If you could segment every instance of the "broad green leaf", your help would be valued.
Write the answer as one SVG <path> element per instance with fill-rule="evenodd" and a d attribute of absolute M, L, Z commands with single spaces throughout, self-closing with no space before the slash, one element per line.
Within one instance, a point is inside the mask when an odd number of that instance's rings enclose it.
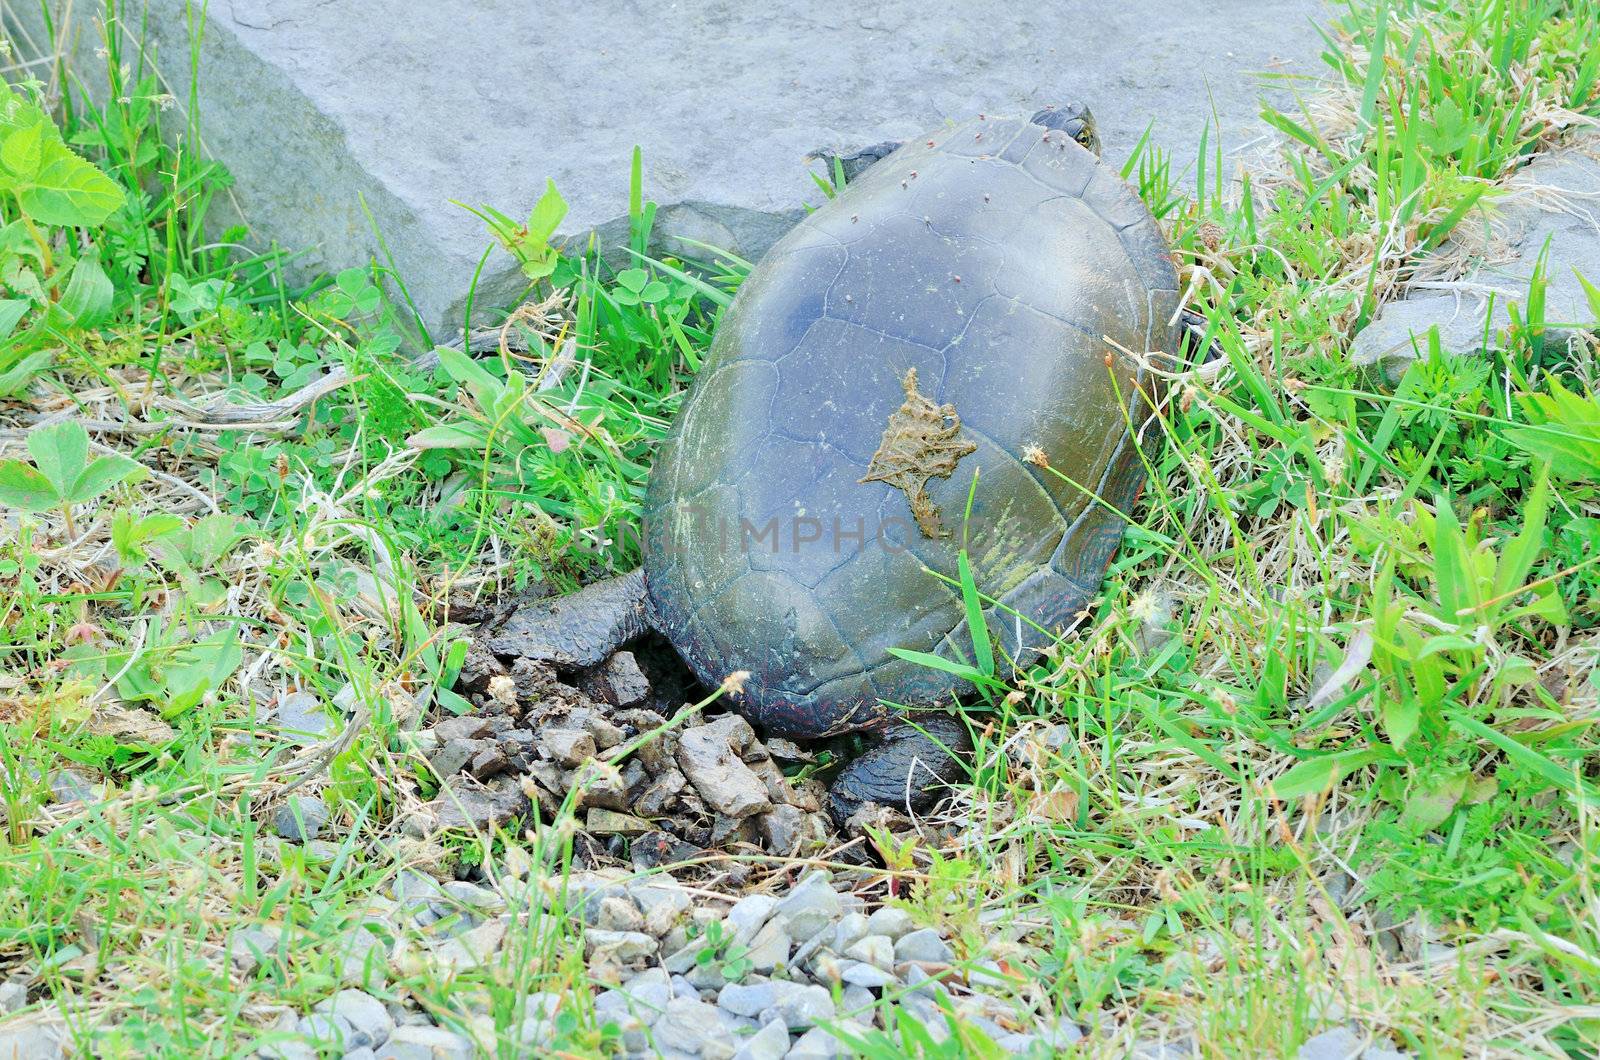
<path fill-rule="evenodd" d="M 1531 426 L 1505 429 L 1503 436 L 1514 445 L 1549 463 L 1551 473 L 1559 478 L 1575 481 L 1600 481 L 1600 399 L 1569 391 L 1553 378 L 1548 381 L 1550 393 L 1518 395 Z"/>
<path fill-rule="evenodd" d="M 189 558 L 197 567 L 206 568 L 212 567 L 248 535 L 248 531 L 241 528 L 241 520 L 235 516 L 223 514 L 205 516 L 197 521 L 190 530 L 187 551 Z"/>
<path fill-rule="evenodd" d="M 1286 801 L 1329 790 L 1348 773 L 1379 758 L 1381 753 L 1373 749 L 1366 748 L 1328 754 L 1299 763 L 1271 783 L 1273 796 Z"/>
<path fill-rule="evenodd" d="M 1396 750 L 1401 750 L 1418 729 L 1420 721 L 1420 707 L 1410 695 L 1408 690 L 1402 687 L 1400 696 L 1386 698 L 1380 705 L 1380 713 L 1385 733 Z"/>
<path fill-rule="evenodd" d="M 0 339 L 9 338 L 12 334 L 16 327 L 33 303 L 25 299 L 0 299 Z"/>
<path fill-rule="evenodd" d="M 32 466 L 17 460 L 0 461 L 0 505 L 26 511 L 39 512 L 50 510 L 60 504 L 60 496 L 45 476 Z"/>
<path fill-rule="evenodd" d="M 19 188 L 19 197 L 23 210 L 36 222 L 63 226 L 88 227 L 103 223 L 123 202 L 124 196 L 120 187 L 91 163 L 71 151 L 63 142 L 46 140 L 43 149 L 43 163 L 35 179 L 29 184 Z"/>
<path fill-rule="evenodd" d="M 439 352 L 440 366 L 452 380 L 466 387 L 483 410 L 489 412 L 506 392 L 506 384 L 495 377 L 464 352 L 450 347 L 440 347 Z"/>
<path fill-rule="evenodd" d="M 1464 772 L 1454 776 L 1438 778 L 1427 784 L 1420 784 L 1408 795 L 1398 823 L 1414 835 L 1420 835 L 1433 830 L 1446 820 L 1459 802 L 1466 790 L 1470 774 Z"/>
<path fill-rule="evenodd" d="M 62 500 L 70 500 L 75 485 L 87 465 L 89 441 L 87 432 L 81 424 L 70 420 L 32 430 L 27 437 L 27 447 L 39 470 L 52 485 Z"/>
<path fill-rule="evenodd" d="M 1472 638 L 1459 634 L 1442 634 L 1426 638 L 1422 643 L 1421 651 L 1414 657 L 1419 660 L 1443 651 L 1478 651 L 1482 646 Z"/>
<path fill-rule="evenodd" d="M 1596 323 L 1600 323 L 1600 289 L 1575 269 L 1572 270 L 1574 274 L 1585 292 L 1586 298 Z"/>
<path fill-rule="evenodd" d="M 554 180 L 547 180 L 547 188 L 531 211 L 526 228 L 529 239 L 541 243 L 547 243 L 567 214 L 568 206 L 557 190 Z"/>
<path fill-rule="evenodd" d="M 1475 604 L 1467 546 L 1450 500 L 1442 494 L 1435 499 L 1434 574 L 1440 599 L 1447 620 L 1459 622 L 1471 617 L 1465 613 Z"/>
<path fill-rule="evenodd" d="M 193 643 L 180 641 L 181 631 L 175 628 L 152 634 L 145 650 L 117 683 L 118 692 L 125 698 L 146 700 L 156 704 L 163 718 L 170 718 L 194 708 L 207 693 L 220 687 L 237 668 L 242 659 L 237 626 Z"/>
<path fill-rule="evenodd" d="M 33 181 L 38 174 L 42 163 L 45 137 L 45 124 L 42 120 L 19 126 L 5 133 L 3 142 L 0 142 L 0 162 L 15 185 L 25 185 Z"/>
<path fill-rule="evenodd" d="M 1530 686 L 1538 680 L 1538 671 L 1532 662 L 1520 656 L 1513 655 L 1507 657 L 1499 664 L 1496 674 L 1496 680 L 1503 685 Z"/>
<path fill-rule="evenodd" d="M 86 253 L 75 262 L 58 305 L 64 315 L 68 326 L 82 328 L 91 327 L 104 319 L 111 312 L 115 290 L 95 254 Z"/>
<path fill-rule="evenodd" d="M 144 546 L 153 540 L 182 529 L 183 521 L 181 517 L 166 513 L 157 513 L 141 518 L 125 510 L 114 517 L 111 532 L 111 539 L 119 558 L 124 565 L 132 565 L 144 562 L 149 557 Z"/>
<path fill-rule="evenodd" d="M 40 350 L 32 353 L 0 372 L 0 397 L 8 397 L 21 393 L 33 377 L 49 365 L 53 358 L 53 350 Z"/>
<path fill-rule="evenodd" d="M 412 448 L 425 450 L 430 449 L 482 449 L 487 443 L 487 437 L 483 430 L 475 425 L 447 424 L 436 425 L 416 432 L 407 438 L 407 444 Z"/>
<path fill-rule="evenodd" d="M 1560 594 L 1552 584 L 1546 584 L 1536 591 L 1533 599 L 1525 606 L 1513 609 L 1508 613 L 1510 617 L 1534 617 L 1555 626 L 1564 626 L 1570 624 L 1570 618 Z"/>
<path fill-rule="evenodd" d="M 0 257 L 0 280 L 10 287 L 13 293 L 25 295 L 38 304 L 49 301 L 49 295 L 40 279 L 38 270 L 26 263 L 21 255 L 14 254 Z"/>
<path fill-rule="evenodd" d="M 1496 597 L 1503 597 L 1521 588 L 1525 583 L 1543 547 L 1545 523 L 1549 498 L 1549 469 L 1541 469 L 1522 511 L 1523 530 L 1504 547 L 1495 575 L 1493 592 Z"/>
<path fill-rule="evenodd" d="M 66 499 L 72 504 L 82 504 L 94 499 L 111 488 L 125 481 L 133 481 L 144 478 L 148 473 L 147 469 L 140 463 L 120 454 L 107 454 L 93 461 L 81 473 L 68 492 Z"/>

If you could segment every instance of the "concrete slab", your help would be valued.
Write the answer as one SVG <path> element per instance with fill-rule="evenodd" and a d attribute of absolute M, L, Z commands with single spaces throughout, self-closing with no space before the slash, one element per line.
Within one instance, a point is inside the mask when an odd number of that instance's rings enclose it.
<path fill-rule="evenodd" d="M 1389 383 L 1399 382 L 1410 362 L 1427 354 L 1429 330 L 1437 327 L 1443 352 L 1465 355 L 1500 346 L 1513 320 L 1509 306 L 1526 307 L 1532 276 L 1543 254 L 1546 281 L 1544 311 L 1547 340 L 1579 341 L 1600 329 L 1583 283 L 1600 284 L 1600 134 L 1586 133 L 1557 150 L 1541 155 L 1510 179 L 1487 207 L 1471 211 L 1441 248 L 1452 260 L 1464 254 L 1471 264 L 1459 279 L 1415 285 L 1404 297 L 1382 307 L 1372 322 L 1352 339 L 1351 361 L 1365 368 L 1379 366 Z"/>
<path fill-rule="evenodd" d="M 1010 113 L 1081 97 L 1097 110 L 1109 156 L 1124 157 L 1148 123 L 1180 164 L 1192 164 L 1203 124 L 1215 113 L 1230 151 L 1265 131 L 1257 120 L 1258 74 L 1317 73 L 1323 0 L 1159 0 L 930 3 L 908 0 L 854 6 L 815 0 L 542 3 L 508 0 L 421 4 L 413 0 L 212 0 L 201 46 L 198 79 L 207 149 L 235 172 L 239 207 L 259 238 L 315 249 L 307 267 L 337 267 L 364 260 L 375 244 L 360 203 L 364 199 L 429 322 L 455 321 L 486 238 L 479 224 L 450 199 L 525 212 L 550 176 L 572 206 L 564 231 L 615 233 L 626 206 L 629 157 L 635 143 L 645 152 L 647 194 L 662 205 L 658 228 L 759 255 L 817 196 L 804 160 L 807 152 L 904 138 L 976 112 Z M 187 98 L 189 55 L 185 0 L 148 0 L 148 38 L 179 100 Z M 40 0 L 0 0 L 24 55 L 47 48 Z M 98 33 L 80 0 L 43 0 L 56 13 L 81 12 L 61 33 L 91 71 Z M 490 301 L 509 297 L 516 285 L 510 260 L 496 255 L 487 286 Z M 137 33 L 139 0 L 131 0 L 123 22 Z"/>

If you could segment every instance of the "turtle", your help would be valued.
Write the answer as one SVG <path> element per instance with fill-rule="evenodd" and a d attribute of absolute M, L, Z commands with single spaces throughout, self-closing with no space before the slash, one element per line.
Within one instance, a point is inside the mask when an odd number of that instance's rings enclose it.
<path fill-rule="evenodd" d="M 811 740 L 859 731 L 878 741 L 841 771 L 830 789 L 830 811 L 841 824 L 867 800 L 919 809 L 961 771 L 968 730 L 947 708 L 968 686 L 957 664 L 980 665 L 981 642 L 968 627 L 960 571 L 969 572 L 993 652 L 1013 666 L 1030 660 L 1076 620 L 1098 591 L 1144 479 L 1140 437 L 1156 385 L 1150 355 L 1177 354 L 1180 292 L 1169 246 L 1141 197 L 1102 160 L 1092 112 L 1076 102 L 1014 119 L 981 115 L 901 145 L 880 144 L 850 157 L 848 184 L 779 240 L 751 271 L 719 322 L 710 351 L 656 457 L 645 492 L 643 568 L 524 613 L 490 644 L 499 653 L 533 655 L 573 669 L 596 665 L 620 645 L 652 628 L 662 633 L 695 674 L 713 688 L 734 671 L 745 675 L 733 708 L 770 735 Z"/>

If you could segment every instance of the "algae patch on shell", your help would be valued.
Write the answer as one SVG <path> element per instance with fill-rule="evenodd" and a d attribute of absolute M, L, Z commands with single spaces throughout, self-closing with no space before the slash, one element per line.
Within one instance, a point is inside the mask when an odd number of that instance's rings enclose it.
<path fill-rule="evenodd" d="M 906 401 L 890 416 L 879 446 L 872 457 L 866 474 L 859 482 L 883 481 L 904 492 L 920 531 L 928 538 L 945 537 L 938 508 L 927 497 L 926 484 L 933 477 L 949 478 L 960 459 L 976 450 L 976 444 L 960 437 L 960 419 L 952 404 L 936 405 L 918 390 L 916 368 L 910 368 L 902 380 Z"/>

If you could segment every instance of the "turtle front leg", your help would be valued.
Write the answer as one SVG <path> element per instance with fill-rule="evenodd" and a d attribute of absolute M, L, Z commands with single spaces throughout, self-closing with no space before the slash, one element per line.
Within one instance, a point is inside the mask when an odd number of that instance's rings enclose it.
<path fill-rule="evenodd" d="M 913 722 L 897 721 L 872 748 L 844 768 L 829 789 L 829 811 L 841 827 L 867 801 L 916 812 L 929 808 L 942 789 L 966 775 L 965 761 L 973 750 L 967 727 L 958 719 L 942 714 L 926 713 Z"/>
<path fill-rule="evenodd" d="M 549 663 L 561 670 L 579 670 L 599 665 L 620 647 L 651 629 L 643 569 L 589 585 L 575 593 L 527 604 L 513 612 L 488 641 L 489 650 L 497 655 L 521 657 Z"/>

